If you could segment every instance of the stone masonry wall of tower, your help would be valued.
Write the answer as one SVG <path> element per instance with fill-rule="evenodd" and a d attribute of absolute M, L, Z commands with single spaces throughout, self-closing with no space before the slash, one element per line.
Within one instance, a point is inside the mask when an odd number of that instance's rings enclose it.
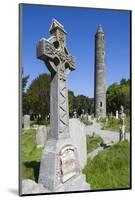
<path fill-rule="evenodd" d="M 105 81 L 106 77 L 105 72 L 105 46 L 104 33 L 101 25 L 99 25 L 98 29 L 95 36 L 95 78 L 94 95 L 95 113 L 95 117 L 99 118 L 100 117 L 106 117 L 106 85 Z"/>

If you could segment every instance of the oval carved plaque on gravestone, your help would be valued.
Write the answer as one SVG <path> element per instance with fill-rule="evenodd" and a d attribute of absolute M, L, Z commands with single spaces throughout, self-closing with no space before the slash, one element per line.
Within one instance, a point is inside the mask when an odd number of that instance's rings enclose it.
<path fill-rule="evenodd" d="M 74 147 L 70 145 L 71 146 L 67 146 L 62 149 L 60 153 L 61 168 L 61 172 L 62 176 L 61 178 L 63 183 L 65 182 L 75 175 L 76 175 L 76 158 L 75 151 Z"/>

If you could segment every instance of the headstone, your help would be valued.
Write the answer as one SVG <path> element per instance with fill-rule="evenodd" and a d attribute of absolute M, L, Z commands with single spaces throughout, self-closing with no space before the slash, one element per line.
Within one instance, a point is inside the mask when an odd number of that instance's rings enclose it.
<path fill-rule="evenodd" d="M 70 71 L 75 70 L 75 65 L 74 58 L 70 55 L 66 45 L 66 33 L 63 26 L 57 21 L 54 19 L 50 29 L 51 37 L 47 40 L 43 38 L 38 42 L 37 47 L 37 57 L 45 62 L 46 65 L 51 73 L 51 83 L 50 106 L 50 116 L 51 134 L 51 138 L 47 142 L 46 147 L 43 153 L 40 166 L 39 183 L 43 184 L 50 192 L 54 192 L 86 190 L 90 189 L 89 185 L 85 181 L 85 176 L 81 173 L 81 169 L 79 163 L 77 152 L 77 150 L 72 141 L 70 136 L 69 129 L 69 122 L 68 99 L 67 75 Z"/>
<path fill-rule="evenodd" d="M 116 119 L 118 119 L 119 118 L 118 111 L 117 109 L 116 111 Z"/>
<path fill-rule="evenodd" d="M 111 119 L 113 117 L 113 113 L 111 111 L 110 116 Z"/>
<path fill-rule="evenodd" d="M 77 118 L 77 112 L 75 110 L 74 112 L 73 115 L 74 113 L 73 118 Z"/>
<path fill-rule="evenodd" d="M 23 117 L 24 121 L 24 129 L 30 129 L 30 115 L 24 115 L 24 119 Z"/>
<path fill-rule="evenodd" d="M 47 141 L 47 127 L 43 125 L 42 125 L 38 126 L 38 127 L 36 131 L 36 147 L 39 148 L 44 147 Z"/>
<path fill-rule="evenodd" d="M 82 109 L 82 114 L 80 115 L 80 119 L 83 120 L 84 120 L 85 114 L 84 113 L 84 109 Z"/>
<path fill-rule="evenodd" d="M 87 151 L 86 138 L 85 129 L 85 125 L 82 123 L 77 119 L 70 119 L 69 122 L 69 127 L 71 138 L 75 147 L 77 148 L 77 150 L 79 161 L 81 168 L 82 169 L 83 169 L 87 162 Z"/>
<path fill-rule="evenodd" d="M 126 139 L 125 126 L 125 120 L 126 116 L 124 112 L 124 108 L 125 107 L 121 106 L 120 115 L 119 114 L 120 118 L 120 138 L 119 136 L 120 139 L 118 140 L 122 141 Z"/>
<path fill-rule="evenodd" d="M 88 121 L 91 121 L 92 120 L 92 116 L 90 115 L 88 115 Z"/>

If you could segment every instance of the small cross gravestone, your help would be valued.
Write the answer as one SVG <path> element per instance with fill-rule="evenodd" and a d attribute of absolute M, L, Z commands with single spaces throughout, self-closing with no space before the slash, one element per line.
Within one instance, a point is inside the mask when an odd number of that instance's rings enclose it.
<path fill-rule="evenodd" d="M 77 150 L 72 141 L 70 136 L 69 129 L 69 121 L 68 98 L 67 76 L 71 70 L 75 70 L 75 64 L 74 59 L 69 52 L 66 45 L 66 33 L 63 26 L 58 21 L 54 19 L 51 26 L 50 30 L 51 36 L 49 39 L 42 39 L 38 42 L 37 47 L 37 57 L 45 62 L 46 65 L 51 74 L 51 83 L 50 106 L 50 114 L 51 136 L 48 140 L 45 149 L 42 156 L 40 168 L 39 179 L 39 183 L 43 184 L 45 188 L 51 192 L 60 191 L 69 191 L 86 190 L 90 189 L 89 185 L 85 181 L 85 176 L 81 172 L 78 159 Z"/>

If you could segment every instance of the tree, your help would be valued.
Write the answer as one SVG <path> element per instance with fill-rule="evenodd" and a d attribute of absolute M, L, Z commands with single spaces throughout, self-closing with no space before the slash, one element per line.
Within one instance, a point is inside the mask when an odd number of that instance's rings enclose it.
<path fill-rule="evenodd" d="M 86 113 L 92 114 L 93 112 L 93 101 L 94 103 L 93 98 L 89 98 L 83 95 L 79 95 L 75 97 L 75 102 L 76 108 L 78 115 L 81 115 L 82 114 L 82 110 L 84 110 L 85 114 Z"/>
<path fill-rule="evenodd" d="M 26 87 L 29 77 L 29 75 L 28 75 L 24 77 L 22 77 L 22 92 L 24 93 Z"/>
<path fill-rule="evenodd" d="M 38 115 L 40 114 L 42 119 L 46 119 L 44 118 L 47 117 L 50 111 L 50 75 L 46 74 L 42 74 L 37 77 L 37 78 L 33 80 L 27 91 L 27 96 L 30 107 L 30 113 L 33 113 Z"/>
<path fill-rule="evenodd" d="M 50 83 L 51 79 L 50 75 L 46 74 L 41 74 L 35 79 L 34 79 L 25 93 L 23 100 L 23 112 L 24 114 L 28 113 L 31 114 L 38 115 L 40 114 L 42 119 L 44 120 L 48 115 L 50 111 Z M 69 114 L 71 118 L 73 116 L 73 112 L 76 110 L 79 115 L 83 112 L 82 111 L 83 108 L 85 113 L 88 112 L 89 114 L 93 112 L 93 107 L 94 109 L 93 102 L 94 102 L 92 98 L 91 99 L 83 95 L 81 95 L 75 96 L 73 91 L 68 91 L 68 96 L 69 110 Z M 25 76 L 25 78 L 23 81 L 23 92 L 27 83 L 27 79 L 28 80 Z"/>
<path fill-rule="evenodd" d="M 73 115 L 74 109 L 75 111 L 75 99 L 74 92 L 72 91 L 68 91 L 68 96 L 69 110 L 69 116 L 72 117 Z"/>
<path fill-rule="evenodd" d="M 29 105 L 27 99 L 28 101 L 27 94 L 25 91 L 26 86 L 29 78 L 29 75 L 22 77 L 22 111 L 23 115 L 26 114 L 30 113 L 29 112 Z"/>
<path fill-rule="evenodd" d="M 107 97 L 107 111 L 108 113 L 113 112 L 114 115 L 117 109 L 118 110 L 119 110 L 121 105 L 123 105 L 125 110 L 126 114 L 129 114 L 130 110 L 130 80 L 122 79 L 119 84 L 117 83 L 113 83 L 112 85 L 108 87 L 106 95 Z"/>

